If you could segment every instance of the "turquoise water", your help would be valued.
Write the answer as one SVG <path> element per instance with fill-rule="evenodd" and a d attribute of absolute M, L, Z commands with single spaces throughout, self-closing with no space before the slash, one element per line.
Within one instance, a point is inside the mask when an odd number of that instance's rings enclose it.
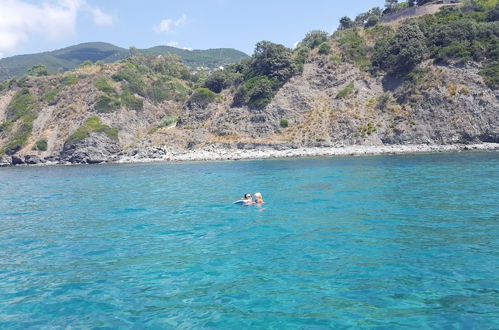
<path fill-rule="evenodd" d="M 362 327 L 397 328 L 499 328 L 499 152 L 445 154 L 171 164 L 119 165 L 0 169 L 0 328 L 227 328 L 310 329 Z M 233 206 L 230 202 L 260 190 L 266 202 L 263 208 Z"/>

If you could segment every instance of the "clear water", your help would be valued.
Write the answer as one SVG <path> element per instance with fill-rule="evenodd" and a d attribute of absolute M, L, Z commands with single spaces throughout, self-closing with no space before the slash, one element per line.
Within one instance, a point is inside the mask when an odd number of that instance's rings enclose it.
<path fill-rule="evenodd" d="M 227 328 L 310 329 L 362 327 L 399 328 L 499 328 L 499 152 L 476 153 L 362 157 L 231 162 L 0 169 L 0 328 Z M 264 208 L 235 206 L 230 203 L 248 192 L 262 191 L 266 202 Z"/>

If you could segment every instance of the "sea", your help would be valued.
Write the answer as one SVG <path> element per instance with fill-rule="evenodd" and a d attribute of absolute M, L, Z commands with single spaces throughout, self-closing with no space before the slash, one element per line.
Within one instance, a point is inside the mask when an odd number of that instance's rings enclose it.
<path fill-rule="evenodd" d="M 168 163 L 0 168 L 0 329 L 248 329 L 348 329 L 352 328 L 499 329 L 499 152 L 452 153 L 216 162 Z M 243 206 L 231 204 L 247 193 L 261 192 L 266 203 L 261 206 Z"/>

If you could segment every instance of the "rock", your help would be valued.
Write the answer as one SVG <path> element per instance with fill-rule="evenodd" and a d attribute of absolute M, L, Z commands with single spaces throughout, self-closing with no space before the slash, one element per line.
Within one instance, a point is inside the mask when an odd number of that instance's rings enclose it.
<path fill-rule="evenodd" d="M 3 167 L 10 166 L 12 162 L 12 158 L 9 156 L 0 156 L 0 167 Z"/>
<path fill-rule="evenodd" d="M 14 165 L 21 165 L 25 164 L 24 160 L 21 157 L 17 156 L 13 155 L 15 156 L 10 157 L 12 158 L 11 164 Z"/>
<path fill-rule="evenodd" d="M 61 158 L 63 161 L 67 161 L 74 164 L 94 164 L 101 163 L 113 160 L 115 155 L 121 152 L 121 147 L 117 140 L 111 138 L 104 133 L 92 132 L 87 138 L 80 140 L 69 141 L 64 144 L 63 150 L 61 153 Z"/>
<path fill-rule="evenodd" d="M 33 165 L 43 163 L 43 162 L 38 156 L 34 155 L 27 155 L 24 157 L 24 161 L 26 164 Z"/>

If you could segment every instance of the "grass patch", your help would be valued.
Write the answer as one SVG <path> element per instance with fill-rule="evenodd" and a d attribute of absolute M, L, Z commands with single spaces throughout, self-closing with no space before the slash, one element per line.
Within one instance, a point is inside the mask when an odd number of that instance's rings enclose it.
<path fill-rule="evenodd" d="M 342 90 L 337 94 L 336 99 L 343 99 L 347 97 L 353 93 L 354 91 L 354 84 L 355 83 L 351 82 Z"/>
<path fill-rule="evenodd" d="M 97 132 L 105 134 L 112 139 L 117 140 L 118 138 L 118 130 L 110 127 L 101 123 L 100 118 L 96 116 L 91 117 L 87 118 L 84 124 L 67 139 L 67 141 L 78 141 L 83 140 L 89 136 L 91 132 Z"/>
<path fill-rule="evenodd" d="M 7 108 L 7 120 L 14 122 L 23 116 L 30 114 L 34 107 L 35 101 L 28 88 L 22 88 L 16 93 Z"/>
<path fill-rule="evenodd" d="M 65 86 L 70 86 L 74 84 L 78 81 L 78 76 L 75 74 L 68 74 L 62 78 L 62 84 L 67 85 Z"/>
<path fill-rule="evenodd" d="M 111 86 L 108 79 L 104 77 L 100 77 L 93 82 L 94 85 L 98 90 L 103 92 L 109 95 L 117 95 L 117 93 L 114 87 Z"/>
<path fill-rule="evenodd" d="M 144 109 L 143 108 L 143 99 L 139 98 L 132 94 L 129 90 L 125 89 L 125 90 L 120 97 L 121 104 L 130 109 L 139 111 Z"/>
<path fill-rule="evenodd" d="M 289 127 L 289 123 L 288 120 L 284 119 L 282 120 L 280 120 L 280 125 L 282 128 L 286 128 Z"/>
<path fill-rule="evenodd" d="M 45 93 L 45 95 L 43 97 L 43 101 L 50 103 L 54 101 L 57 95 L 59 94 L 60 90 L 59 88 L 55 88 Z"/>

